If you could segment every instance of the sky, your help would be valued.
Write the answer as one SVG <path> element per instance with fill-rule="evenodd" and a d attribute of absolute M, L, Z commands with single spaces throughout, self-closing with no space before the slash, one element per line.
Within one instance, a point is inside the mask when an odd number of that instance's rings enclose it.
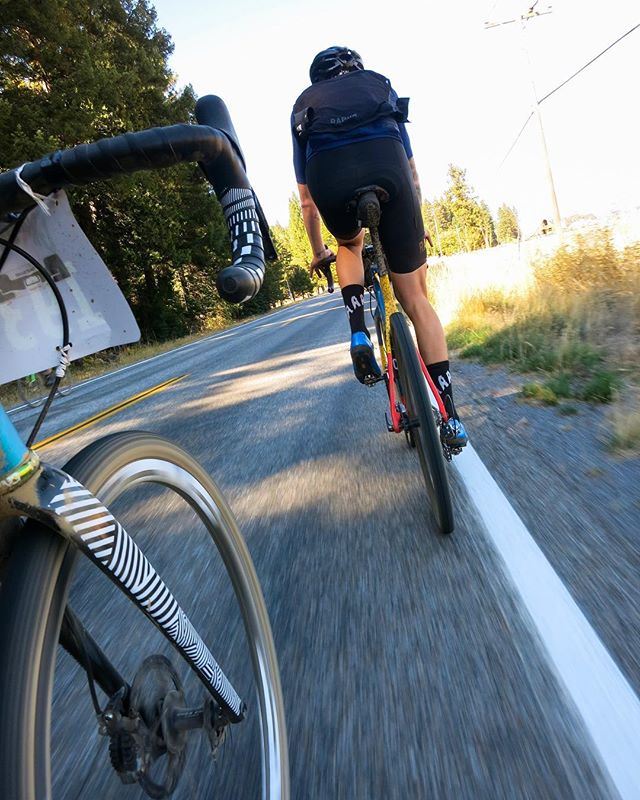
<path fill-rule="evenodd" d="M 180 86 L 191 84 L 198 95 L 217 94 L 227 103 L 246 158 L 248 174 L 271 224 L 288 224 L 288 198 L 297 190 L 292 166 L 289 116 L 294 100 L 308 84 L 308 66 L 317 52 L 336 43 L 358 50 L 366 66 L 387 76 L 400 96 L 410 96 L 409 133 L 425 199 L 434 199 L 446 190 L 449 163 L 466 169 L 469 183 L 494 214 L 502 203 L 516 207 L 524 233 L 535 231 L 542 218 L 554 215 L 537 119 L 531 119 L 509 156 L 504 160 L 531 111 L 534 94 L 544 96 L 640 21 L 640 6 L 632 0 L 558 0 L 552 6 L 539 2 L 536 11 L 552 10 L 527 23 L 524 33 L 519 22 L 486 29 L 485 23 L 517 18 L 529 8 L 526 0 L 459 0 L 435 3 L 430 0 L 326 0 L 313 4 L 300 0 L 154 0 L 159 24 L 169 32 L 176 47 L 169 63 Z M 561 216 L 590 213 L 599 215 L 640 206 L 640 27 L 540 106 L 552 175 Z"/>

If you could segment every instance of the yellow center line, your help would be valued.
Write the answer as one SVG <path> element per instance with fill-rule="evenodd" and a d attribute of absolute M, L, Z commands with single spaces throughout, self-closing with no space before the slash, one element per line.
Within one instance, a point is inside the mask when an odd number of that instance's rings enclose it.
<path fill-rule="evenodd" d="M 103 419 L 118 412 L 119 411 L 169 387 L 188 376 L 190 373 L 185 373 L 141 392 L 89 418 L 55 434 L 36 443 L 31 448 L 35 450 L 50 444 L 72 433 L 90 426 Z"/>

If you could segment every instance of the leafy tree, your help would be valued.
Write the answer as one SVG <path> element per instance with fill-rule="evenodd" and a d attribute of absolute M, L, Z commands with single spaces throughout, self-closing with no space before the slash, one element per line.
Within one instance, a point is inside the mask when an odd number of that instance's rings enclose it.
<path fill-rule="evenodd" d="M 296 196 L 292 194 L 289 201 L 289 222 L 287 230 L 287 234 L 288 246 L 293 262 L 301 266 L 305 266 L 309 264 L 313 257 L 311 247 L 306 232 L 301 209 L 300 202 Z"/>
<path fill-rule="evenodd" d="M 497 243 L 495 228 L 493 219 L 489 208 L 485 201 L 479 201 L 479 212 L 478 219 L 484 242 L 483 247 L 487 248 L 495 246 Z"/>
<path fill-rule="evenodd" d="M 497 240 L 501 244 L 518 239 L 520 234 L 517 214 L 514 208 L 504 204 L 499 207 L 497 214 L 496 231 Z"/>
<path fill-rule="evenodd" d="M 8 168 L 60 148 L 136 129 L 187 121 L 192 117 L 195 99 L 191 86 L 177 93 L 167 61 L 173 47 L 168 33 L 158 28 L 155 11 L 147 0 L 41 0 L 37 3 L 4 0 L 0 28 L 0 168 Z M 207 327 L 213 319 L 231 314 L 215 291 L 215 275 L 229 260 L 228 232 L 218 204 L 194 165 L 182 165 L 169 170 L 136 174 L 93 187 L 73 189 L 69 195 L 78 220 L 113 272 L 135 311 L 144 337 L 160 339 Z"/>
<path fill-rule="evenodd" d="M 171 99 L 180 100 L 173 90 L 172 79 L 167 60 L 173 48 L 168 33 L 157 28 L 155 10 L 144 0 L 41 0 L 37 3 L 24 3 L 18 0 L 3 3 L 3 22 L 0 28 L 0 83 L 2 98 L 0 113 L 0 139 L 2 143 L 2 167 L 38 157 L 44 151 L 155 124 L 164 124 L 171 115 Z M 179 107 L 178 112 L 182 122 L 184 109 Z"/>
<path fill-rule="evenodd" d="M 466 178 L 466 170 L 449 164 L 449 184 L 444 194 L 432 202 L 427 201 L 422 204 L 422 212 L 425 226 L 431 233 L 435 252 L 446 255 L 494 246 L 496 242 L 495 228 L 491 213 L 486 203 L 478 199 Z"/>
<path fill-rule="evenodd" d="M 278 256 L 278 261 L 280 280 L 281 301 L 287 298 L 294 299 L 291 290 L 289 282 L 289 278 L 294 267 L 291 253 L 289 245 L 288 230 L 279 225 L 271 227 L 271 234 Z"/>

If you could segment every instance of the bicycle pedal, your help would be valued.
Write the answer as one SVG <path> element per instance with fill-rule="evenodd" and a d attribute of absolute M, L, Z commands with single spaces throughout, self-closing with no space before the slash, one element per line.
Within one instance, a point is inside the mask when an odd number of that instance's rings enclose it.
<path fill-rule="evenodd" d="M 453 457 L 461 453 L 463 448 L 457 447 L 452 448 L 444 444 L 443 444 L 442 448 L 444 457 L 447 462 L 451 462 Z"/>

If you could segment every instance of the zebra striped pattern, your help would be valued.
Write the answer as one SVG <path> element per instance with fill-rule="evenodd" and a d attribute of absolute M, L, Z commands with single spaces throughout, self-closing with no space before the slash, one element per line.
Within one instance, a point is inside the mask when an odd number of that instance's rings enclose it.
<path fill-rule="evenodd" d="M 239 717 L 242 712 L 242 702 L 186 615 L 153 567 L 126 531 L 100 502 L 78 482 L 67 476 L 50 503 L 50 508 L 70 525 L 74 533 L 73 540 L 79 548 L 114 580 L 155 623 L 185 657 L 201 678 L 226 705 Z"/>
<path fill-rule="evenodd" d="M 221 205 L 231 234 L 233 264 L 238 265 L 246 256 L 253 255 L 258 259 L 257 263 L 264 265 L 264 249 L 252 189 L 230 188 L 220 198 Z M 264 273 L 264 266 L 260 269 L 252 265 L 253 270 L 261 273 L 261 280 Z"/>

